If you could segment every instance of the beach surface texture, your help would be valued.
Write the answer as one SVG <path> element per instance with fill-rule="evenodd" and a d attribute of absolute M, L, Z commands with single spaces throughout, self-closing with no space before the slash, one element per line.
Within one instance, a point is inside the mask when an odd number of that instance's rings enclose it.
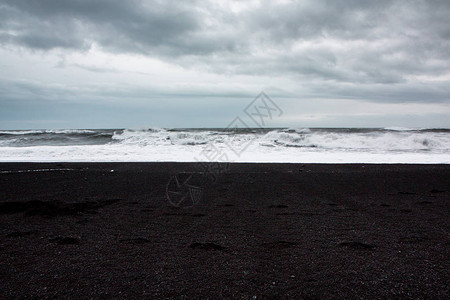
<path fill-rule="evenodd" d="M 449 299 L 450 242 L 449 217 L 450 165 L 376 164 L 254 164 L 242 163 L 201 166 L 195 163 L 0 163 L 0 298 L 163 298 L 187 299 L 204 297 L 213 299 L 226 298 L 258 299 L 263 298 L 414 298 Z"/>

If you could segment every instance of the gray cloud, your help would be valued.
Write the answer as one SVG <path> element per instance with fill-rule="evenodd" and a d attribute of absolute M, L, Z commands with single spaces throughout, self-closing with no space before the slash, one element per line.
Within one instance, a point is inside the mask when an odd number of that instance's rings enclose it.
<path fill-rule="evenodd" d="M 185 7 L 178 5 L 171 1 L 159 1 L 145 2 L 136 0 L 130 1 L 112 1 L 102 0 L 88 1 L 84 0 L 70 1 L 57 1 L 53 0 L 33 1 L 21 0 L 15 1 L 5 0 L 1 7 L 2 15 L 5 19 L 2 26 L 13 33 L 3 33 L 3 41 L 14 43 L 32 48 L 46 50 L 53 48 L 66 48 L 83 49 L 94 42 L 112 50 L 150 53 L 155 52 L 153 48 L 177 46 L 188 33 L 199 26 L 195 14 L 189 11 Z"/>
<path fill-rule="evenodd" d="M 63 1 L 55 0 L 0 0 L 0 45 L 15 45 L 34 50 L 48 51 L 54 49 L 81 51 L 88 49 L 95 43 L 105 50 L 114 53 L 135 53 L 161 59 L 189 68 L 195 67 L 214 73 L 239 74 L 258 76 L 284 76 L 308 86 L 309 94 L 329 98 L 359 98 L 373 101 L 392 102 L 424 101 L 437 102 L 449 101 L 447 83 L 437 80 L 423 84 L 417 77 L 436 77 L 446 75 L 450 67 L 450 27 L 447 22 L 450 9 L 450 1 L 357 1 L 285 1 L 281 3 L 265 0 L 251 9 L 234 12 L 220 7 L 213 2 L 200 1 L 82 0 Z M 102 72 L 109 68 L 91 68 L 91 71 Z"/>

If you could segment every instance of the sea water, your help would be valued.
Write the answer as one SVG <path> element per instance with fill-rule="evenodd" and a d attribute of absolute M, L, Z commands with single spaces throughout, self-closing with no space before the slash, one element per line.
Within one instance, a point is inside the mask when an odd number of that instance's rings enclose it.
<path fill-rule="evenodd" d="M 175 129 L 150 128 L 146 129 L 87 129 L 0 131 L 0 162 L 102 162 L 125 161 L 158 162 L 168 161 L 183 162 L 274 162 L 297 163 L 450 163 L 450 129 L 402 128 L 268 128 L 222 129 L 213 128 L 197 129 Z"/>

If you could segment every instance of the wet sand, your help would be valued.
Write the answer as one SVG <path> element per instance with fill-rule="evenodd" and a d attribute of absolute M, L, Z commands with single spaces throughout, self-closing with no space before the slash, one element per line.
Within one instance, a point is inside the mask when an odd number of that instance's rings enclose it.
<path fill-rule="evenodd" d="M 449 217 L 450 165 L 401 165 L 231 164 L 227 170 L 214 178 L 202 176 L 197 163 L 0 163 L 0 298 L 50 297 L 73 298 L 105 297 L 131 298 L 255 298 L 381 298 L 392 297 L 449 299 L 450 242 Z"/>

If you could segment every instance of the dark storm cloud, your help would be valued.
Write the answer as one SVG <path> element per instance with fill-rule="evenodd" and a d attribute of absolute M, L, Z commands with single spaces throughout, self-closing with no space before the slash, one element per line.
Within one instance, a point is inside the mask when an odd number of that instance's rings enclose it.
<path fill-rule="evenodd" d="M 130 51 L 146 53 L 154 52 L 153 48 L 164 47 L 168 48 L 179 46 L 180 41 L 199 26 L 195 13 L 186 9 L 183 5 L 178 5 L 171 1 L 118 1 L 99 0 L 89 1 L 85 0 L 69 1 L 46 0 L 40 1 L 12 0 L 4 0 L 1 9 L 4 19 L 2 26 L 13 33 L 3 33 L 3 41 L 16 43 L 27 47 L 46 50 L 53 48 L 67 48 L 82 49 L 94 42 L 98 43 L 104 47 L 119 51 Z"/>
<path fill-rule="evenodd" d="M 436 47 L 441 49 L 443 41 L 448 42 L 450 31 L 448 23 L 448 16 L 450 12 L 450 1 L 385 1 L 335 0 L 337 1 L 292 1 L 284 5 L 277 5 L 267 0 L 266 5 L 248 13 L 249 26 L 254 33 L 260 31 L 271 37 L 270 41 L 283 42 L 289 42 L 301 40 L 306 40 L 319 37 L 325 38 L 329 37 L 345 41 L 351 40 L 360 41 L 367 41 L 386 40 L 397 44 L 405 41 L 411 46 L 418 47 L 420 52 L 431 51 Z"/>
<path fill-rule="evenodd" d="M 447 73 L 449 69 L 450 47 L 448 15 L 450 15 L 450 1 L 444 1 L 308 1 L 293 1 L 283 5 L 277 5 L 267 0 L 266 4 L 241 16 L 246 22 L 245 26 L 248 30 L 249 48 L 254 52 L 264 49 L 275 49 L 279 51 L 274 55 L 260 57 L 252 55 L 239 57 L 236 71 L 258 73 L 264 70 L 270 74 L 280 74 L 284 72 L 342 82 L 377 83 L 401 83 L 406 81 L 408 76 L 421 75 L 437 76 Z M 226 59 L 223 64 L 228 64 Z"/>
<path fill-rule="evenodd" d="M 67 1 L 51 0 L 0 0 L 0 43 L 4 45 L 19 45 L 26 48 L 41 50 L 62 49 L 77 51 L 88 49 L 95 43 L 105 50 L 116 53 L 136 53 L 158 58 L 187 67 L 201 68 L 217 73 L 260 75 L 265 76 L 285 76 L 309 84 L 314 93 L 330 97 L 351 97 L 355 95 L 375 101 L 448 101 L 448 90 L 438 80 L 426 86 L 421 85 L 420 80 L 446 75 L 450 67 L 450 27 L 447 19 L 450 14 L 450 1 L 366 1 L 352 0 L 320 1 L 264 1 L 250 9 L 236 12 L 220 6 L 213 1 L 77 0 Z M 363 94 L 379 89 L 379 93 L 375 95 Z M 324 92 L 321 87 L 328 86 L 328 93 Z"/>
<path fill-rule="evenodd" d="M 283 5 L 273 5 L 267 0 L 266 5 L 250 13 L 253 14 L 250 24 L 253 28 L 258 30 L 262 28 L 271 34 L 272 38 L 280 42 L 287 39 L 292 39 L 296 40 L 300 38 L 306 39 L 327 34 L 342 36 L 348 38 L 354 38 L 363 37 L 373 29 L 380 20 L 384 18 L 383 14 L 388 10 L 392 3 L 391 1 L 341 1 L 293 1 Z"/>

